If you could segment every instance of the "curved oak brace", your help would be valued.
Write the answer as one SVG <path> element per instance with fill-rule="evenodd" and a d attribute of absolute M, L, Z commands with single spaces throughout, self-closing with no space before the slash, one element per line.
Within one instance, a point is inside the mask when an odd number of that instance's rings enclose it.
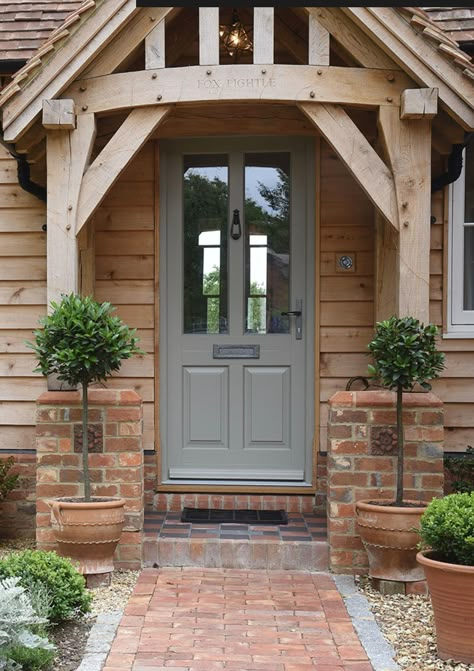
<path fill-rule="evenodd" d="M 411 80 L 401 72 L 373 69 L 325 66 L 279 65 L 241 65 L 199 66 L 119 73 L 77 81 L 63 95 L 74 99 L 78 115 L 85 112 L 108 112 L 142 106 L 154 106 L 158 104 L 212 103 L 217 102 L 327 102 L 375 108 L 381 106 L 399 107 L 402 90 L 411 87 Z"/>
<path fill-rule="evenodd" d="M 171 106 L 163 106 L 159 107 L 134 109 L 128 116 L 109 142 L 100 153 L 84 175 L 79 198 L 75 232 L 77 236 L 82 228 L 95 211 L 119 176 L 170 111 Z"/>
<path fill-rule="evenodd" d="M 338 155 L 377 209 L 391 224 L 394 229 L 398 231 L 399 223 L 394 180 L 391 172 L 344 110 L 338 105 L 306 103 L 300 103 L 299 107 L 313 123 Z"/>

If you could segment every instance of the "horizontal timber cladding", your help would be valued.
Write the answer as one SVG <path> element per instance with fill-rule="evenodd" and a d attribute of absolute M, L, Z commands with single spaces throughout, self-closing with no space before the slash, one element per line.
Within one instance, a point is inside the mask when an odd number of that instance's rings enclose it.
<path fill-rule="evenodd" d="M 334 152 L 326 142 L 321 142 L 320 225 L 320 344 L 320 449 L 325 451 L 327 447 L 327 401 L 334 392 L 345 389 L 349 377 L 366 374 L 368 361 L 365 351 L 373 333 L 374 309 L 374 267 L 375 245 L 374 207 Z M 346 271 L 338 263 L 342 256 L 349 256 L 354 264 Z"/>
<path fill-rule="evenodd" d="M 350 376 L 366 374 L 367 368 L 366 347 L 372 336 L 374 313 L 374 208 L 326 142 L 321 142 L 320 228 L 318 261 L 319 279 L 321 449 L 326 450 L 327 401 L 334 392 L 344 389 Z M 143 398 L 145 423 L 144 448 L 153 450 L 155 443 L 155 298 L 158 294 L 155 272 L 155 159 L 153 142 L 149 142 L 126 169 L 95 215 L 95 295 L 98 300 L 108 300 L 117 306 L 117 314 L 138 331 L 141 348 L 147 353 L 124 363 L 122 370 L 107 383 L 110 388 L 131 387 Z M 0 148 L 0 451 L 31 449 L 34 445 L 34 401 L 45 388 L 43 377 L 33 371 L 35 359 L 25 344 L 46 309 L 46 236 L 42 228 L 46 218 L 43 204 L 17 186 L 16 162 Z M 474 339 L 440 340 L 440 346 L 447 354 L 447 367 L 441 379 L 434 382 L 433 389 L 446 404 L 445 449 L 461 451 L 474 442 L 473 396 L 471 380 L 474 375 Z M 431 229 L 430 280 L 430 313 L 432 321 L 442 326 L 446 275 L 445 250 L 447 211 L 444 194 L 441 190 L 432 196 L 432 215 L 437 218 Z M 180 108 L 168 118 L 160 132 L 163 137 L 193 135 L 201 123 L 204 134 L 221 135 L 232 117 L 233 104 L 219 107 Z M 296 108 L 286 105 L 252 106 L 242 126 L 248 134 L 264 134 L 271 120 L 268 110 L 276 115 L 276 125 L 270 132 L 312 135 L 308 122 Z M 368 113 L 350 112 L 367 136 L 372 125 Z M 352 256 L 354 267 L 345 271 L 337 264 L 342 255 Z M 442 172 L 442 164 L 435 155 L 433 170 L 435 174 Z M 234 125 L 229 133 L 242 132 Z"/>
<path fill-rule="evenodd" d="M 155 355 L 155 332 L 154 328 L 156 285 L 154 265 L 155 261 L 155 144 L 151 142 L 146 144 L 117 181 L 94 216 L 95 232 L 95 298 L 99 301 L 110 301 L 116 308 L 116 314 L 132 328 L 136 328 L 140 347 L 145 353 L 123 362 L 120 371 L 106 383 L 107 387 L 134 389 L 143 399 L 143 414 L 144 422 L 143 445 L 145 450 L 154 449 L 155 443 L 154 419 L 155 415 L 154 401 L 155 373 L 154 359 Z"/>
<path fill-rule="evenodd" d="M 32 339 L 32 332 L 38 325 L 38 319 L 46 313 L 46 234 L 41 228 L 46 222 L 45 206 L 41 201 L 26 192 L 17 184 L 17 162 L 0 146 L 0 451 L 7 455 L 10 450 L 20 451 L 34 449 L 35 400 L 47 387 L 41 375 L 33 372 L 37 361 L 25 342 Z M 34 466 L 28 466 L 33 471 L 29 473 L 28 498 L 17 504 L 17 500 L 9 497 L 7 508 L 8 517 L 15 517 L 19 529 L 29 528 L 33 522 L 28 506 L 34 506 Z M 21 465 L 27 458 L 27 453 L 16 453 L 15 458 Z M 26 484 L 22 479 L 21 493 L 27 491 Z M 23 525 L 22 518 L 31 520 L 31 524 Z M 19 469 L 22 475 L 26 466 L 20 465 Z M 20 509 L 29 514 L 23 517 Z"/>
<path fill-rule="evenodd" d="M 320 248 L 320 421 L 321 425 L 320 448 L 326 450 L 327 401 L 335 392 L 343 390 L 349 378 L 367 374 L 367 345 L 373 335 L 374 307 L 374 244 L 375 236 L 373 207 L 329 146 L 321 142 L 321 177 L 320 200 L 321 215 Z M 446 369 L 440 379 L 433 382 L 433 391 L 445 402 L 445 450 L 450 451 L 464 451 L 468 445 L 474 445 L 473 393 L 474 361 L 474 339 L 440 339 L 439 348 L 446 353 Z M 444 242 L 447 238 L 447 208 L 443 190 L 432 195 L 432 215 L 437 220 L 431 225 L 430 260 L 430 319 L 443 331 L 443 294 L 446 279 Z M 338 259 L 343 255 L 351 256 L 355 264 L 346 272 L 338 266 Z M 433 155 L 433 174 L 443 173 L 443 166 L 438 156 Z"/>

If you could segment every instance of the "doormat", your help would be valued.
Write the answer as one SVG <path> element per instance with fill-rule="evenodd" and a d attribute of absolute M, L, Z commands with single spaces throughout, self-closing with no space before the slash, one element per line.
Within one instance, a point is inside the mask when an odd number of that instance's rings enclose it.
<path fill-rule="evenodd" d="M 195 508 L 184 507 L 181 516 L 181 522 L 191 523 L 195 524 L 202 523 L 232 523 L 256 525 L 288 525 L 288 519 L 286 511 L 282 510 L 234 510 Z"/>

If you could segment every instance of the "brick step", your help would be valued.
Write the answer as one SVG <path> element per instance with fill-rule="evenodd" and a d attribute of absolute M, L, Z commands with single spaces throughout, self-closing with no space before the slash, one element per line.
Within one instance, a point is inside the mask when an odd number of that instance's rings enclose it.
<path fill-rule="evenodd" d="M 143 564 L 147 567 L 159 566 L 178 567 L 184 566 L 210 568 L 254 568 L 323 571 L 328 569 L 328 548 L 326 540 L 326 517 L 307 513 L 288 513 L 288 525 L 204 524 L 180 523 L 180 512 L 146 510 L 145 515 L 143 546 Z"/>
<path fill-rule="evenodd" d="M 145 536 L 143 544 L 143 567 L 185 567 L 292 570 L 321 571 L 328 571 L 328 546 L 326 541 L 292 541 L 262 542 L 256 540 L 216 539 L 211 540 L 186 538 L 187 539 L 163 538 Z"/>
<path fill-rule="evenodd" d="M 315 494 L 304 495 L 240 494 L 171 493 L 159 493 L 154 495 L 153 505 L 154 510 L 179 512 L 184 507 L 220 509 L 252 509 L 275 510 L 283 509 L 289 513 L 312 513 L 315 507 Z"/>

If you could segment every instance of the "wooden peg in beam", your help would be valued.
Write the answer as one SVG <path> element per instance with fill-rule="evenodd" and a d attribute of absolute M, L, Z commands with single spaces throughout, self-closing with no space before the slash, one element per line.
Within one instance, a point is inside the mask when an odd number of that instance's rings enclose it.
<path fill-rule="evenodd" d="M 401 96 L 400 119 L 430 119 L 435 117 L 438 111 L 438 88 L 421 88 L 419 89 L 407 89 L 402 92 Z"/>

